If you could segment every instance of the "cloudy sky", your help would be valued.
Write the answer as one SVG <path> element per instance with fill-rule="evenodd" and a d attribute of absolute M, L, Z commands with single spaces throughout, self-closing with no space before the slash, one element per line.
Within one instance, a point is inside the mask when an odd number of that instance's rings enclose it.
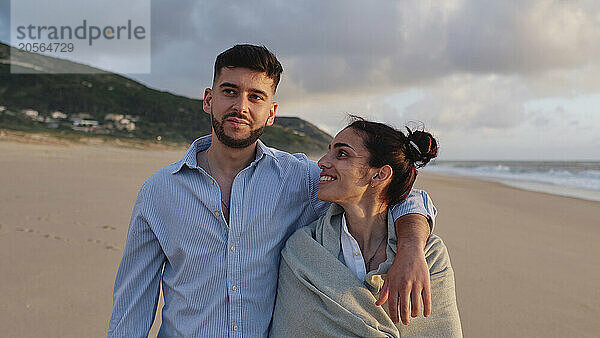
<path fill-rule="evenodd" d="M 152 5 L 152 70 L 150 74 L 128 75 L 152 87 L 200 99 L 205 87 L 210 86 L 215 55 L 236 43 L 264 44 L 277 54 L 284 67 L 284 75 L 277 94 L 280 115 L 299 116 L 334 134 L 343 127 L 348 112 L 387 122 L 399 127 L 406 124 L 423 125 L 438 136 L 441 146 L 441 159 L 549 159 L 558 160 L 585 159 L 600 160 L 600 9 L 598 0 L 504 0 L 498 1 L 474 0 L 429 0 L 377 1 L 370 7 L 366 1 L 289 1 L 277 0 L 245 2 L 220 0 L 153 0 Z M 0 0 L 0 41 L 10 42 L 10 0 Z"/>

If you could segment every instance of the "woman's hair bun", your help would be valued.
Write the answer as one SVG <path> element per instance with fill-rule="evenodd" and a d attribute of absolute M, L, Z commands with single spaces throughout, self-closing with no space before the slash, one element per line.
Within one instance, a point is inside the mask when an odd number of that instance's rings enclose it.
<path fill-rule="evenodd" d="M 410 193 L 418 173 L 417 169 L 422 167 L 438 155 L 438 144 L 434 137 L 429 133 L 420 128 L 413 131 L 407 127 L 407 134 L 386 124 L 368 121 L 360 117 L 350 115 L 351 122 L 347 128 L 352 128 L 362 137 L 364 145 L 369 154 L 368 165 L 374 168 L 380 168 L 385 165 L 389 165 L 393 171 L 391 182 L 387 186 L 382 200 L 391 205 L 398 204 L 405 200 Z"/>
<path fill-rule="evenodd" d="M 431 160 L 437 156 L 438 152 L 438 147 L 436 139 L 428 132 L 419 130 L 411 131 L 407 126 L 406 128 L 408 132 L 407 139 L 407 149 L 409 158 L 414 162 L 416 167 L 419 168 L 424 166 Z"/>

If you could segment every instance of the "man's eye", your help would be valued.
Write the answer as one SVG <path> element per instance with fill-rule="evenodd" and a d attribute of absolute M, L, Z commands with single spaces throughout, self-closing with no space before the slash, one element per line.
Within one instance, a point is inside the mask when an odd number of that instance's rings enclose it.
<path fill-rule="evenodd" d="M 342 150 L 338 152 L 337 157 L 340 158 L 346 157 L 349 155 L 344 151 Z"/>
<path fill-rule="evenodd" d="M 226 95 L 231 95 L 235 94 L 235 90 L 231 89 L 226 89 L 228 88 L 224 89 L 223 88 L 223 93 L 228 94 Z"/>
<path fill-rule="evenodd" d="M 256 94 L 251 94 L 250 97 L 252 100 L 263 100 L 265 99 L 261 96 Z"/>

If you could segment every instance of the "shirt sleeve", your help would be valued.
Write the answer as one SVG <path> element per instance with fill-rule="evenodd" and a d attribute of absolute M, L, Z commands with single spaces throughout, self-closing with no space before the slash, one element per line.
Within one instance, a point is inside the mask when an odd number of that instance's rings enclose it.
<path fill-rule="evenodd" d="M 319 200 L 317 196 L 318 192 L 318 182 L 319 184 L 321 170 L 318 166 L 317 162 L 308 159 L 307 172 L 307 176 L 309 197 L 310 204 L 314 212 L 314 219 L 313 221 L 326 214 L 327 211 L 331 203 Z"/>
<path fill-rule="evenodd" d="M 142 212 L 144 204 L 144 187 L 142 187 L 133 210 L 125 247 L 123 255 L 116 277 L 113 294 L 113 308 L 109 324 L 108 337 L 136 337 L 147 336 L 153 322 L 159 298 L 159 284 L 165 257 L 158 241 Z"/>
<path fill-rule="evenodd" d="M 429 195 L 424 190 L 412 189 L 405 201 L 392 207 L 392 215 L 395 221 L 402 216 L 408 214 L 421 214 L 427 218 L 430 226 L 430 233 L 433 233 L 437 211 Z"/>

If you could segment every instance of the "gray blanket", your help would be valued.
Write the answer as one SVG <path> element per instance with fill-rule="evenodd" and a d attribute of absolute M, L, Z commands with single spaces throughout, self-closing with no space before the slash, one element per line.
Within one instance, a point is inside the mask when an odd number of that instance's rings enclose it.
<path fill-rule="evenodd" d="M 363 282 L 338 259 L 341 248 L 340 241 L 341 218 L 343 209 L 336 205 L 332 205 L 327 214 L 312 224 L 295 232 L 286 243 L 281 258 L 277 296 L 270 334 L 273 337 L 356 337 L 461 337 L 462 333 L 456 301 L 453 272 L 445 245 L 439 237 L 432 235 L 426 246 L 426 258 L 431 276 L 432 302 L 432 313 L 427 319 L 421 315 L 417 318 L 411 318 L 410 326 L 394 325 L 387 312 L 388 303 L 377 307 L 375 303 L 387 272 L 396 254 L 396 237 L 391 215 L 388 215 L 388 235 L 387 260 L 380 265 L 378 270 L 368 273 Z"/>

